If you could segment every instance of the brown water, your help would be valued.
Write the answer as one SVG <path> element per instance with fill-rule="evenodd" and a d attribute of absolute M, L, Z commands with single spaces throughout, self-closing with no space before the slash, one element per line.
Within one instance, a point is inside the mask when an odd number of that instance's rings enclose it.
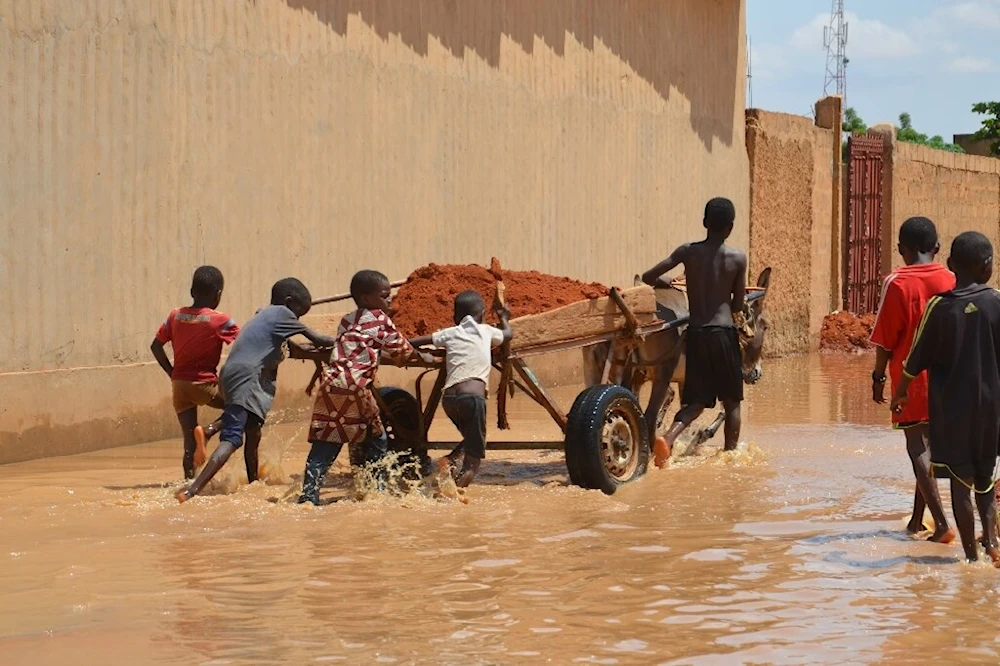
<path fill-rule="evenodd" d="M 180 471 L 178 441 L 0 467 L 0 650 L 3 664 L 176 663 L 206 664 L 315 663 L 565 664 L 924 663 L 936 656 L 968 663 L 997 663 L 1000 655 L 996 617 L 1000 576 L 988 566 L 959 563 L 960 548 L 910 540 L 901 529 L 911 504 L 912 483 L 901 436 L 884 427 L 887 415 L 867 401 L 868 358 L 812 357 L 771 362 L 745 409 L 747 450 L 736 456 L 722 457 L 716 440 L 667 471 L 655 472 L 612 497 L 568 486 L 561 452 L 492 453 L 467 505 L 417 496 L 305 508 L 279 500 L 289 486 L 246 485 L 232 495 L 204 497 L 179 507 L 171 498 Z M 285 453 L 285 470 L 298 476 L 305 452 L 301 425 L 269 427 L 264 447 Z M 521 413 L 513 440 L 556 435 L 541 413 Z M 341 467 L 335 484 L 346 489 L 350 483 Z M 444 423 L 437 434 L 453 436 Z"/>

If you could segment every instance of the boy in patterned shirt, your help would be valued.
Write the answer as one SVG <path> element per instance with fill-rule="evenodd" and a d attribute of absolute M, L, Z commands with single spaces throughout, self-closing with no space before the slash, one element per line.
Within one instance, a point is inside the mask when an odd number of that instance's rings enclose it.
<path fill-rule="evenodd" d="M 331 352 L 313 352 L 303 349 L 293 351 L 293 357 L 316 360 L 324 363 L 309 432 L 311 447 L 305 466 L 302 494 L 297 502 L 319 505 L 319 492 L 325 475 L 345 444 L 351 449 L 360 449 L 361 456 L 351 455 L 352 459 L 363 458 L 368 466 L 379 460 L 387 453 L 387 439 L 373 392 L 375 379 L 382 353 L 401 360 L 415 354 L 415 350 L 390 320 L 391 294 L 389 279 L 383 274 L 372 270 L 362 270 L 352 277 L 350 292 L 357 306 L 354 312 L 344 317 L 339 326 L 336 342 Z"/>
<path fill-rule="evenodd" d="M 184 446 L 182 464 L 185 479 L 193 479 L 195 468 L 203 464 L 206 458 L 204 438 L 199 442 L 194 434 L 198 424 L 198 406 L 208 406 L 221 410 L 224 403 L 219 387 L 217 369 L 224 344 L 232 344 L 240 329 L 229 315 L 216 311 L 221 301 L 224 285 L 222 272 L 214 266 L 201 266 L 194 271 L 190 292 L 193 302 L 191 306 L 173 309 L 158 330 L 150 348 L 154 357 L 172 381 L 173 405 L 182 430 Z M 173 364 L 169 359 L 163 347 L 169 342 L 173 348 Z M 218 431 L 220 420 L 208 427 L 210 432 Z"/>

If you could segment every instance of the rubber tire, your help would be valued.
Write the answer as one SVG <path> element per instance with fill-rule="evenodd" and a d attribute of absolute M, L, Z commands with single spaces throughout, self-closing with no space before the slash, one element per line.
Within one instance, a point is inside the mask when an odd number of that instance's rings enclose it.
<path fill-rule="evenodd" d="M 380 396 L 389 414 L 383 412 L 382 416 L 388 442 L 388 451 L 411 454 L 413 459 L 420 465 L 422 473 L 426 475 L 431 466 L 426 443 L 420 433 L 420 406 L 415 397 L 403 388 L 388 386 L 379 389 Z"/>
<path fill-rule="evenodd" d="M 614 494 L 620 486 L 639 478 L 646 473 L 651 452 L 647 425 L 640 405 L 634 393 L 619 385 L 598 385 L 587 389 L 578 395 L 569 413 L 565 441 L 566 462 L 572 484 L 589 489 L 598 489 L 608 495 Z M 616 410 L 626 411 L 634 425 L 632 436 L 639 443 L 637 464 L 632 474 L 626 479 L 615 478 L 605 467 L 601 451 L 601 441 L 604 426 L 609 414 Z"/>

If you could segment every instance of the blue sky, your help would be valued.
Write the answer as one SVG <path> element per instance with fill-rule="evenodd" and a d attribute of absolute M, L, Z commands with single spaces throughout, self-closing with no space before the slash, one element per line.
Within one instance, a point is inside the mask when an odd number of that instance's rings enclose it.
<path fill-rule="evenodd" d="M 980 127 L 979 117 L 969 110 L 974 102 L 1000 99 L 1000 0 L 845 0 L 848 28 L 847 105 L 854 107 L 869 125 L 879 122 L 897 122 L 900 112 L 910 112 L 915 129 L 930 135 L 940 134 L 950 141 L 953 134 L 972 132 Z M 808 115 L 814 102 L 822 96 L 825 68 L 823 26 L 829 22 L 831 0 L 747 0 L 748 34 L 751 41 L 752 103 L 755 108 Z"/>

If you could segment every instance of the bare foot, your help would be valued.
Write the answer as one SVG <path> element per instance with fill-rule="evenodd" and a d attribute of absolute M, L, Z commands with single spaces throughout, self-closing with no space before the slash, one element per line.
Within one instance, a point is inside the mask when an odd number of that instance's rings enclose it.
<path fill-rule="evenodd" d="M 671 448 L 663 437 L 657 437 L 654 443 L 654 463 L 658 469 L 663 469 L 667 464 L 672 452 Z"/>
<path fill-rule="evenodd" d="M 996 547 L 990 547 L 985 550 L 990 557 L 994 567 L 1000 569 L 1000 550 Z"/>
<path fill-rule="evenodd" d="M 949 544 L 954 541 L 957 535 L 956 529 L 950 528 L 943 528 L 939 527 L 931 536 L 927 538 L 927 541 L 944 544 Z"/>
<path fill-rule="evenodd" d="M 196 468 L 202 466 L 205 462 L 207 458 L 206 445 L 206 435 L 204 429 L 201 425 L 197 425 L 193 431 L 193 435 L 196 445 L 193 458 L 193 463 Z"/>
<path fill-rule="evenodd" d="M 913 535 L 928 531 L 928 528 L 921 522 L 916 523 L 912 521 L 906 526 L 907 533 Z"/>
<path fill-rule="evenodd" d="M 183 490 L 179 491 L 175 494 L 175 498 L 182 504 L 193 497 L 189 493 L 187 489 Z"/>

